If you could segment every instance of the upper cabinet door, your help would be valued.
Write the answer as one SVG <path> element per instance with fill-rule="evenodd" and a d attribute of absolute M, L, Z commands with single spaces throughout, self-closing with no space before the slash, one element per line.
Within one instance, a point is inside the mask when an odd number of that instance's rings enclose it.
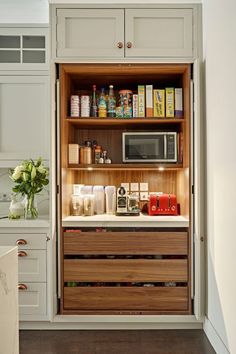
<path fill-rule="evenodd" d="M 0 76 L 0 167 L 4 165 L 11 167 L 10 161 L 15 161 L 32 158 L 34 159 L 41 157 L 47 161 L 49 158 L 49 136 L 50 132 L 49 105 L 49 78 L 46 76 Z"/>
<path fill-rule="evenodd" d="M 119 9 L 57 9 L 57 57 L 90 58 L 119 58 L 124 57 L 124 9 Z"/>
<path fill-rule="evenodd" d="M 173 9 L 125 9 L 125 57 L 153 57 L 174 58 L 182 57 L 184 58 L 193 56 L 193 19 L 193 9 Z"/>

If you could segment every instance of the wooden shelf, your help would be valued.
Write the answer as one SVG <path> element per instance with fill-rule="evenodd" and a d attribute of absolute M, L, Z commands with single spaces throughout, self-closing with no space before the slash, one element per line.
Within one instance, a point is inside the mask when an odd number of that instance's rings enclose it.
<path fill-rule="evenodd" d="M 83 117 L 79 118 L 75 118 L 67 117 L 66 120 L 69 124 L 73 125 L 84 126 L 102 126 L 106 125 L 113 126 L 124 126 L 136 124 L 174 124 L 184 123 L 186 119 L 182 118 L 154 118 L 156 117 L 148 118 L 99 118 L 91 117 L 85 118 Z"/>
<path fill-rule="evenodd" d="M 101 171 L 104 170 L 104 171 L 111 170 L 146 170 L 144 171 L 153 170 L 159 171 L 170 170 L 179 170 L 183 168 L 183 164 L 158 164 L 149 163 L 145 164 L 90 164 L 82 165 L 84 164 L 76 165 L 68 165 L 68 168 L 72 170 L 85 170 L 90 171 L 97 170 Z"/>

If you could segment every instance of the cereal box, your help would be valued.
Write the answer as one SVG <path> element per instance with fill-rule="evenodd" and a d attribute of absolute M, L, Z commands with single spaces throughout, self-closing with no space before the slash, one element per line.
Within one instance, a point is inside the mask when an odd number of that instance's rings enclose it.
<path fill-rule="evenodd" d="M 154 109 L 154 117 L 163 118 L 165 117 L 165 90 L 163 89 L 154 89 L 153 91 Z"/>

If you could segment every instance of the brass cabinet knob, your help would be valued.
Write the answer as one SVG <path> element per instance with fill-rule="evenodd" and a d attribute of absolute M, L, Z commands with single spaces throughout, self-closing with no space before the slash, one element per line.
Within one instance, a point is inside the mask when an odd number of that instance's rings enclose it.
<path fill-rule="evenodd" d="M 19 284 L 18 285 L 18 290 L 27 290 L 27 288 L 28 288 L 26 284 L 21 283 Z"/>
<path fill-rule="evenodd" d="M 120 50 L 121 49 L 123 48 L 123 43 L 122 42 L 118 42 L 117 46 Z"/>
<path fill-rule="evenodd" d="M 131 42 L 127 42 L 127 48 L 132 48 L 132 43 Z"/>
<path fill-rule="evenodd" d="M 16 245 L 26 245 L 27 243 L 28 242 L 24 239 L 19 239 L 16 241 Z"/>
<path fill-rule="evenodd" d="M 26 257 L 27 255 L 28 254 L 24 251 L 19 251 L 18 253 L 18 257 Z"/>

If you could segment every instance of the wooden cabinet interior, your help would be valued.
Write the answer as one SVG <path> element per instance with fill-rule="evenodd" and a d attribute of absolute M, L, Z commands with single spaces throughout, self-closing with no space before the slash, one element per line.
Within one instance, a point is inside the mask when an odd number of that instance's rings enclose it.
<path fill-rule="evenodd" d="M 117 187 L 123 182 L 149 182 L 149 193 L 158 191 L 175 194 L 180 205 L 180 214 L 190 220 L 190 183 L 191 179 L 190 152 L 190 82 L 191 65 L 187 64 L 61 64 L 59 68 L 60 78 L 60 158 L 61 200 L 60 204 L 62 219 L 72 214 L 71 204 L 72 184 L 99 185 L 113 185 Z M 140 234 L 146 242 L 150 242 L 157 255 L 167 254 L 167 259 L 160 259 L 146 260 L 145 255 L 150 254 L 144 245 L 144 251 L 137 251 L 144 259 L 119 259 L 115 260 L 103 259 L 73 259 L 72 255 L 81 256 L 80 246 L 84 250 L 84 254 L 98 256 L 99 240 L 95 234 L 89 241 L 85 238 L 74 240 L 74 246 L 68 251 L 68 242 L 69 233 L 62 227 L 64 234 L 61 254 L 62 260 L 62 288 L 61 313 L 106 313 L 141 313 L 182 313 L 191 314 L 190 285 L 190 250 L 188 229 L 178 230 L 177 237 L 176 252 L 174 252 L 170 241 L 166 251 L 157 251 L 161 241 L 157 236 L 156 232 L 152 241 L 148 241 L 149 233 Z M 113 84 L 116 91 L 125 88 L 136 91 L 139 84 L 153 84 L 154 88 L 179 87 L 183 88 L 183 118 L 128 118 L 124 119 L 116 118 L 73 118 L 69 117 L 70 96 L 74 94 L 91 94 L 92 87 L 95 83 L 98 89 Z M 122 148 L 121 139 L 123 131 L 173 131 L 183 133 L 183 161 L 173 164 L 122 164 Z M 107 150 L 112 160 L 112 165 L 68 165 L 68 144 L 73 143 L 81 144 L 84 140 L 95 140 Z M 136 282 L 143 281 L 155 281 L 156 288 L 126 287 L 115 288 L 105 283 L 129 281 L 130 277 Z M 104 282 L 103 288 L 87 288 L 83 285 L 71 288 L 65 284 L 72 282 Z M 109 236 L 107 232 L 103 240 L 107 254 L 122 254 L 122 242 L 116 247 L 114 253 L 107 249 Z M 180 286 L 165 288 L 160 282 L 177 281 L 181 282 Z M 178 254 L 179 242 L 183 242 L 183 234 L 185 238 L 183 255 Z M 130 234 L 129 242 L 133 251 L 130 250 L 129 255 L 134 251 L 135 242 Z M 87 250 L 84 249 L 84 240 L 87 244 Z M 95 277 L 95 269 L 100 270 Z M 166 232 L 167 240 L 170 234 Z M 169 255 L 175 259 L 168 259 Z"/>
<path fill-rule="evenodd" d="M 189 218 L 190 144 L 190 76 L 191 66 L 187 64 L 61 64 L 59 70 L 60 74 L 61 100 L 61 119 L 60 123 L 61 139 L 62 195 L 62 217 L 70 216 L 70 206 L 72 187 L 72 183 L 99 184 L 105 185 L 109 184 L 118 186 L 122 182 L 149 182 L 150 191 L 160 191 L 176 194 L 181 207 L 181 214 Z M 114 84 L 115 91 L 126 88 L 137 90 L 137 84 L 153 84 L 155 88 L 176 87 L 183 87 L 183 118 L 179 119 L 135 118 L 130 119 L 104 118 L 77 118 L 69 119 L 70 95 L 81 93 L 91 94 L 92 84 L 96 84 L 98 89 Z M 164 131 L 183 132 L 183 162 L 175 164 L 122 164 L 122 148 L 121 139 L 123 131 Z M 95 140 L 106 148 L 112 160 L 112 164 L 108 166 L 92 165 L 68 165 L 68 143 L 81 143 L 88 139 Z M 165 167 L 165 171 L 159 171 L 160 166 Z"/>

